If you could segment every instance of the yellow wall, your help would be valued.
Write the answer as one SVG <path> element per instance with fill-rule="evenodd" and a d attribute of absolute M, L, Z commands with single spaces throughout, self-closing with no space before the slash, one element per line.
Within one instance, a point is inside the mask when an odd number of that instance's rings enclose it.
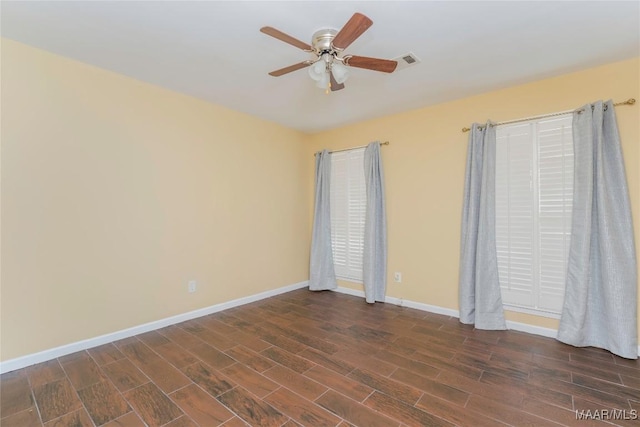
<path fill-rule="evenodd" d="M 2 49 L 1 265 L 1 360 L 6 360 L 306 280 L 308 276 L 309 216 L 307 178 L 313 166 L 305 146 L 306 136 L 290 129 L 4 39 Z M 198 280 L 198 292 L 187 294 L 187 280 Z"/>
<path fill-rule="evenodd" d="M 362 145 L 375 140 L 389 140 L 391 145 L 382 148 L 386 185 L 388 224 L 388 295 L 419 302 L 458 310 L 458 270 L 460 227 L 465 160 L 468 134 L 461 132 L 461 128 L 488 119 L 501 121 L 572 109 L 599 99 L 625 100 L 632 97 L 640 101 L 640 66 L 638 58 L 575 73 L 365 122 L 312 135 L 307 158 L 312 159 L 312 153 L 323 148 L 336 149 Z M 639 105 L 616 108 L 633 211 L 636 241 L 640 243 L 640 170 Z M 508 319 L 544 327 L 557 328 L 557 320 L 516 313 L 507 313 Z M 403 282 L 399 284 L 393 282 L 393 271 L 403 272 Z M 357 289 L 363 288 L 343 281 L 341 285 Z M 313 187 L 313 177 L 310 173 L 308 180 L 309 189 Z"/>

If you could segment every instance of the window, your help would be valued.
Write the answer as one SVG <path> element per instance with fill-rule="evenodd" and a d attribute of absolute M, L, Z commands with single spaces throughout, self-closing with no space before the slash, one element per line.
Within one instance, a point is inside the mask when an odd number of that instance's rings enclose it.
<path fill-rule="evenodd" d="M 562 310 L 571 225 L 573 187 L 573 161 L 572 118 L 571 114 L 557 117 L 497 127 L 496 144 L 496 237 L 499 277 L 503 301 L 507 308 L 538 314 L 554 316 Z"/>
<path fill-rule="evenodd" d="M 364 228 L 366 202 L 366 193 L 364 171 L 364 148 L 340 152 L 331 153 L 331 174 L 330 197 L 331 235 L 333 255 L 336 275 L 339 279 L 362 282 L 363 268 Z"/>

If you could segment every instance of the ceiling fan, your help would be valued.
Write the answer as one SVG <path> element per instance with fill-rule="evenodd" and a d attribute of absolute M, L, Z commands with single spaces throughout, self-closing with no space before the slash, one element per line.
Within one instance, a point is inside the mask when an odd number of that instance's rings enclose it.
<path fill-rule="evenodd" d="M 297 70 L 308 67 L 311 78 L 317 82 L 317 86 L 327 90 L 336 91 L 344 88 L 344 82 L 347 78 L 349 73 L 348 66 L 389 73 L 393 72 L 397 66 L 397 61 L 353 55 L 342 55 L 343 51 L 359 37 L 373 24 L 372 20 L 360 13 L 355 13 L 339 32 L 333 29 L 323 29 L 313 33 L 311 46 L 272 27 L 267 26 L 260 29 L 263 33 L 315 55 L 315 59 L 307 60 L 270 72 L 271 76 L 278 77 Z"/>

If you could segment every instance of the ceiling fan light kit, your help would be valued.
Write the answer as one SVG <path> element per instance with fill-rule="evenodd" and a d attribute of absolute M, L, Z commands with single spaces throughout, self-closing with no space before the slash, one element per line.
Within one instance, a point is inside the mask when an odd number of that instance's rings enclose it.
<path fill-rule="evenodd" d="M 367 17 L 359 13 L 355 13 L 339 32 L 333 29 L 325 29 L 315 32 L 312 37 L 312 44 L 309 45 L 286 34 L 272 27 L 264 27 L 259 30 L 264 33 L 315 55 L 315 59 L 302 62 L 268 73 L 274 77 L 278 77 L 309 66 L 308 75 L 316 82 L 316 86 L 326 90 L 326 92 L 344 89 L 344 83 L 349 77 L 349 67 L 354 67 L 389 73 L 393 72 L 397 66 L 397 61 L 351 55 L 342 55 L 342 52 L 371 26 L 373 22 Z"/>

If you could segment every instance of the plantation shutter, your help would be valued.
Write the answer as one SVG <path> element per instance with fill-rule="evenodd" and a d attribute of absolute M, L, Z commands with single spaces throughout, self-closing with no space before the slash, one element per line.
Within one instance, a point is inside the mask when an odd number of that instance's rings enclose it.
<path fill-rule="evenodd" d="M 572 116 L 567 117 L 549 119 L 539 122 L 538 127 L 539 196 L 539 245 L 540 261 L 539 294 L 538 305 L 540 309 L 561 313 L 564 294 L 571 228 L 573 197 L 573 163 Z"/>
<path fill-rule="evenodd" d="M 515 124 L 498 126 L 496 136 L 496 240 L 499 276 L 504 305 L 526 308 L 543 312 L 560 313 L 563 302 L 571 222 L 571 212 L 573 188 L 573 164 L 572 117 L 570 115 Z"/>
<path fill-rule="evenodd" d="M 336 277 L 346 280 L 362 282 L 363 266 L 364 228 L 366 201 L 366 193 L 364 171 L 364 149 L 359 149 L 332 153 L 331 186 L 330 192 L 331 204 L 331 231 L 332 245 Z"/>
<path fill-rule="evenodd" d="M 498 263 L 498 272 L 500 281 L 503 303 L 508 305 L 529 306 L 533 298 L 534 286 L 534 251 L 533 184 L 534 158 L 531 144 L 532 130 L 530 124 L 520 124 L 515 126 L 505 127 L 499 126 L 496 132 L 496 244 Z"/>

